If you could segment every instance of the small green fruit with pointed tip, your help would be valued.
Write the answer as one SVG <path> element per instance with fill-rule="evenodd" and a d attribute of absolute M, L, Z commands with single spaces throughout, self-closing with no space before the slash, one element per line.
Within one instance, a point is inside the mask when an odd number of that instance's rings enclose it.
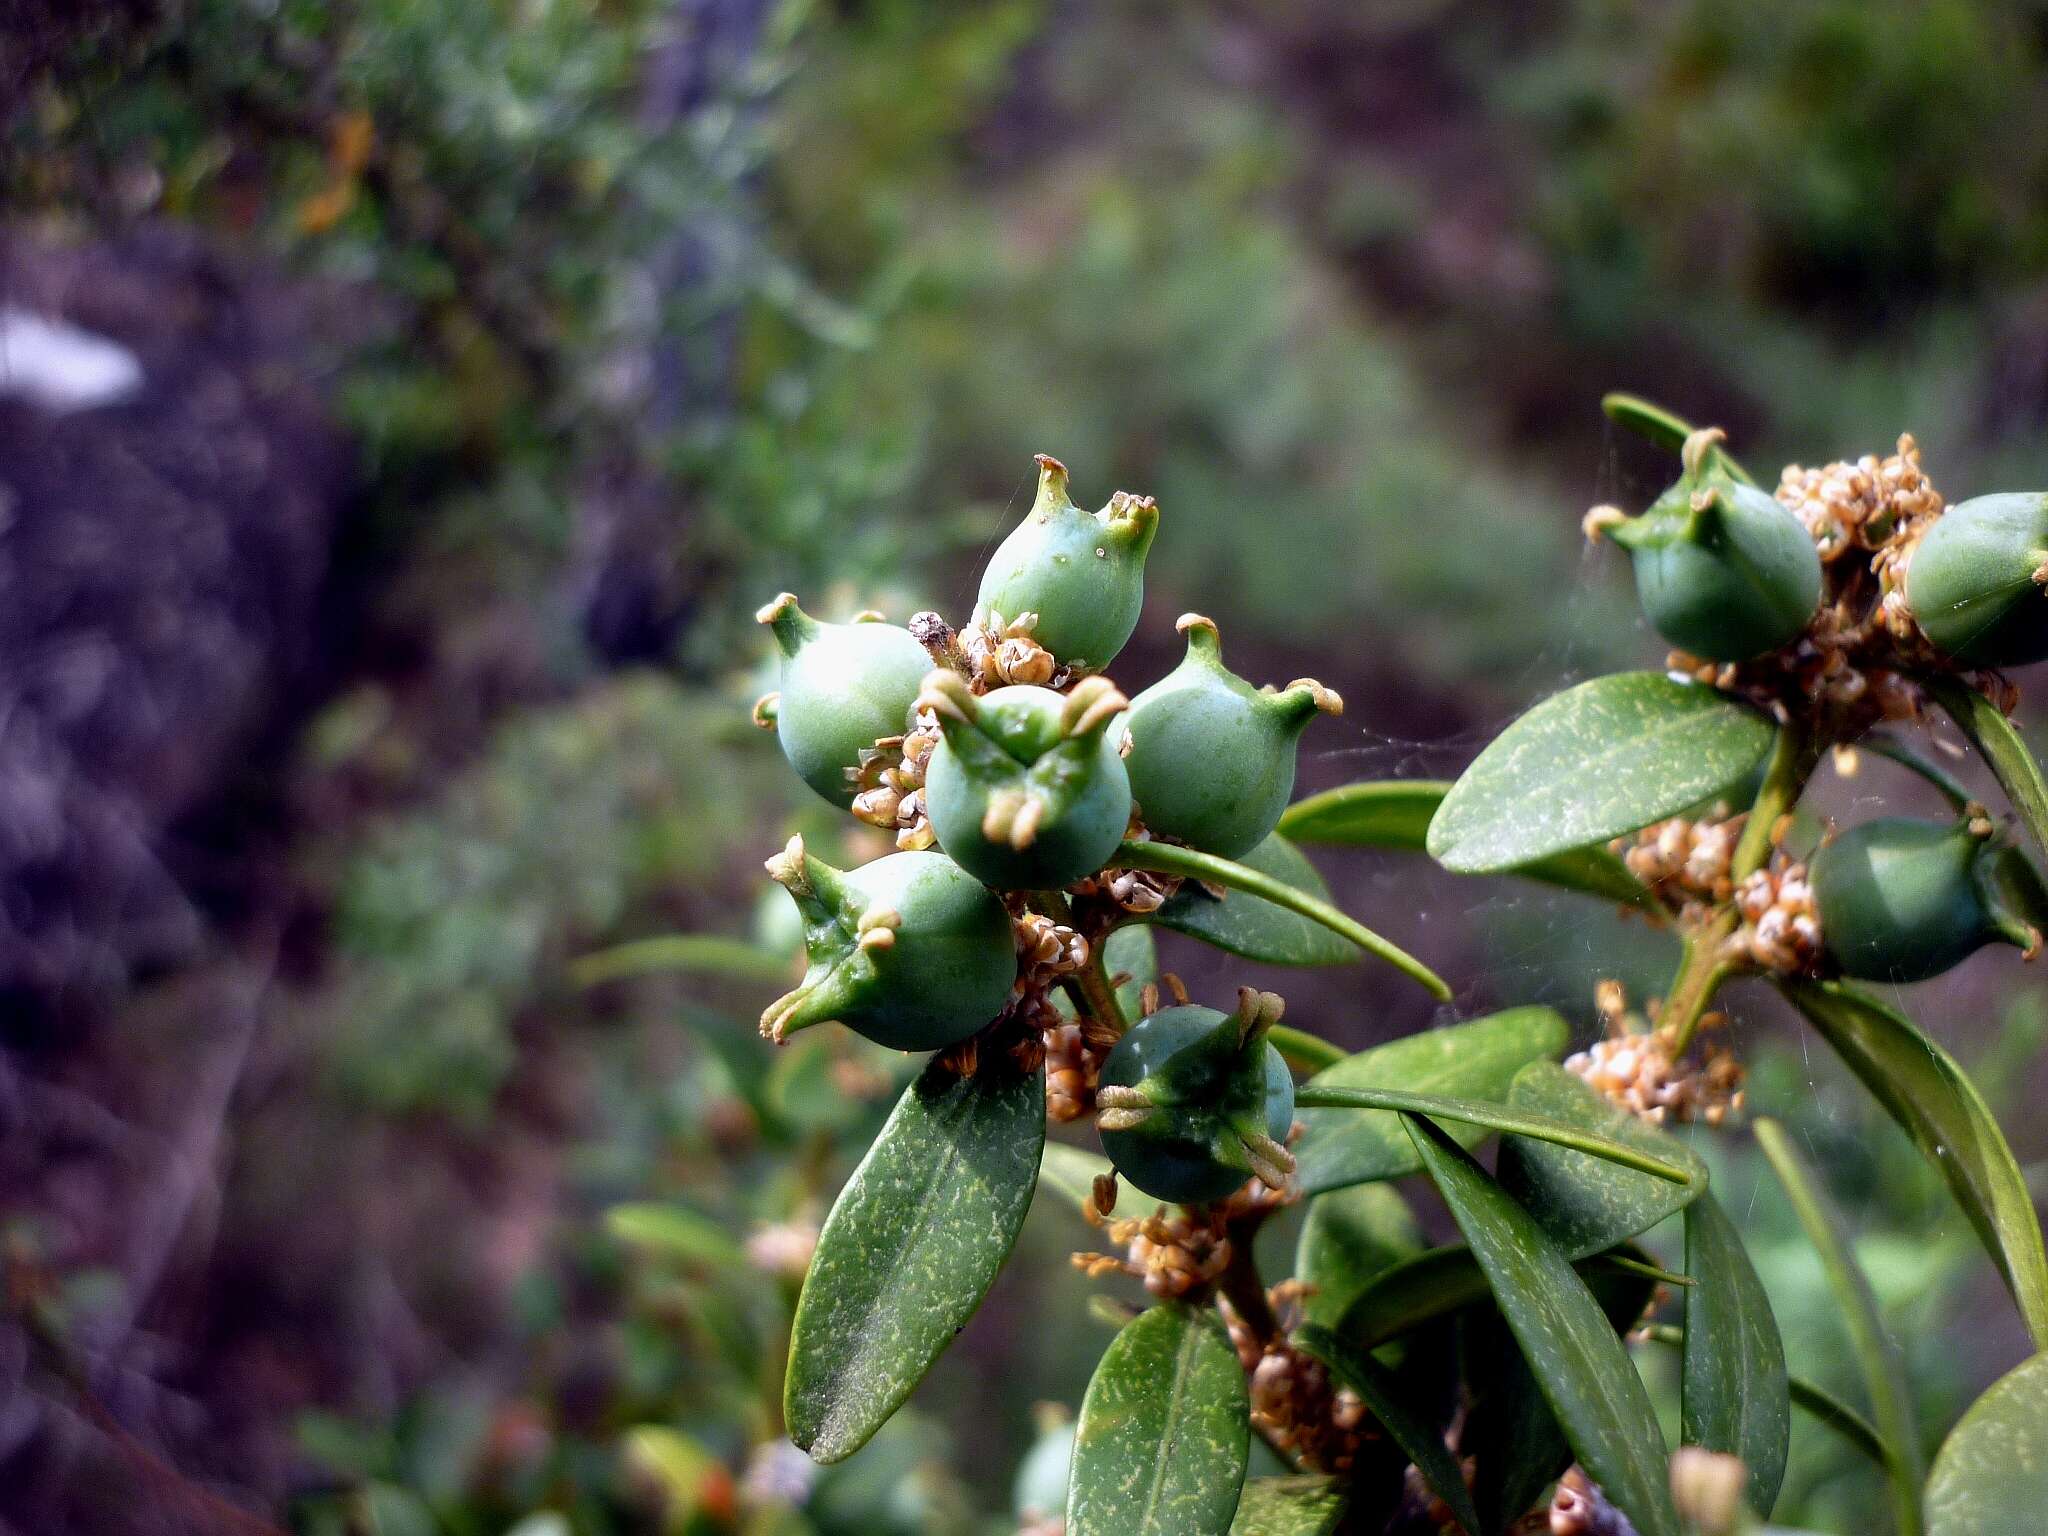
<path fill-rule="evenodd" d="M 1098 672 L 1108 665 L 1134 632 L 1143 603 L 1144 564 L 1158 526 L 1159 512 L 1153 499 L 1117 492 L 1102 510 L 1091 514 L 1074 505 L 1069 496 L 1067 470 L 1056 460 L 1040 454 L 1037 496 L 1023 523 L 1002 542 L 983 573 L 975 613 L 976 622 L 988 623 L 996 613 L 1009 622 L 1036 614 L 1031 636 L 1064 665 L 1078 672 Z"/>
<path fill-rule="evenodd" d="M 1285 1145 L 1294 1113 L 1294 1084 L 1283 1059 L 1266 1037 L 1283 1010 L 1279 997 L 1245 988 L 1235 1015 L 1191 1004 L 1168 1008 L 1138 1022 L 1122 1037 L 1103 1064 L 1097 1094 L 1098 1124 L 1104 1149 L 1121 1176 L 1156 1199 L 1193 1204 L 1226 1198 L 1254 1175 L 1278 1189 L 1295 1169 Z"/>
<path fill-rule="evenodd" d="M 1946 655 L 1971 666 L 2008 668 L 2048 659 L 2048 493 L 2004 493 L 1975 498 L 1948 508 L 1923 536 L 1907 567 L 1907 604 L 1927 638 Z"/>
<path fill-rule="evenodd" d="M 1731 475 L 1714 449 L 1720 432 L 1713 429 L 1694 433 L 1683 448 L 1684 474 L 1641 517 L 1588 524 L 1630 552 L 1640 602 L 1658 633 L 1675 646 L 1706 661 L 1735 662 L 1776 650 L 1798 639 L 1816 615 L 1822 591 L 1822 571 L 1814 541 L 1795 515 L 1769 494 Z"/>
<path fill-rule="evenodd" d="M 1277 825 L 1294 788 L 1298 739 L 1316 713 L 1341 714 L 1342 698 L 1312 679 L 1296 680 L 1283 690 L 1257 689 L 1224 667 L 1217 626 L 1203 615 L 1187 614 L 1177 622 L 1189 645 L 1181 666 L 1133 700 L 1124 728 L 1131 744 L 1125 762 L 1136 802 L 1148 830 L 1231 859 L 1255 849 Z"/>
<path fill-rule="evenodd" d="M 924 790 L 927 815 L 940 848 L 972 876 L 1003 890 L 1055 890 L 1102 869 L 1127 832 L 1131 808 L 1130 780 L 1108 729 L 1129 703 L 1106 678 L 1088 677 L 1066 694 L 1036 686 L 1010 686 L 976 697 L 958 674 L 942 668 L 929 674 L 917 706 L 935 713 L 943 735 L 926 765 Z"/>
<path fill-rule="evenodd" d="M 1940 975 L 1989 943 L 2009 943 L 2033 952 L 2048 908 L 2039 874 L 2023 851 L 1962 821 L 1947 823 L 1911 818 L 1885 818 L 1857 825 L 1817 851 L 1810 864 L 1810 878 L 1824 951 L 1845 976 L 1908 983 Z"/>
<path fill-rule="evenodd" d="M 792 594 L 785 593 L 759 611 L 756 619 L 771 627 L 781 652 L 780 691 L 756 707 L 756 719 L 774 727 L 786 758 L 804 781 L 821 796 L 844 809 L 856 794 L 852 777 L 862 754 L 880 739 L 904 733 L 921 681 L 932 665 L 930 655 L 905 629 L 876 620 L 860 620 L 844 625 L 821 623 L 803 612 Z"/>
<path fill-rule="evenodd" d="M 840 871 L 808 855 L 799 836 L 766 865 L 771 876 L 788 890 L 803 918 L 808 969 L 801 983 L 763 1012 L 762 1034 L 778 1042 L 792 1031 L 829 1021 L 838 1021 L 879 1044 L 898 1050 L 938 1050 L 968 1038 L 993 1020 L 1008 1000 L 1018 970 L 1012 922 L 1001 900 L 944 856 L 929 852 L 894 853 L 851 871 Z"/>

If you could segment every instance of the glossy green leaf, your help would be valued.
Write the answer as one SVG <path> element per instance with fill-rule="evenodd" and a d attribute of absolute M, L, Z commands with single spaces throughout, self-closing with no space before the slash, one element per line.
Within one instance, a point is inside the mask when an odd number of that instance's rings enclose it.
<path fill-rule="evenodd" d="M 1378 781 L 1343 786 L 1295 803 L 1283 816 L 1278 830 L 1298 843 L 1330 844 L 1425 852 L 1428 824 L 1452 785 L 1444 781 Z M 1654 912 L 1661 911 L 1655 897 L 1615 854 L 1602 847 L 1573 849 L 1512 870 L 1515 875 L 1552 886 Z"/>
<path fill-rule="evenodd" d="M 1269 1031 L 1268 1040 L 1293 1070 L 1313 1074 L 1343 1061 L 1349 1054 L 1340 1047 L 1309 1033 L 1283 1025 L 1276 1025 Z"/>
<path fill-rule="evenodd" d="M 1293 1276 L 1309 1288 L 1302 1304 L 1302 1316 L 1309 1322 L 1333 1327 L 1372 1280 L 1397 1264 L 1425 1250 L 1421 1229 L 1406 1200 L 1391 1185 L 1375 1183 L 1328 1192 L 1310 1199 L 1297 1246 Z"/>
<path fill-rule="evenodd" d="M 1067 1507 L 1067 1536 L 1226 1536 L 1239 1503 L 1248 1457 L 1248 1398 L 1244 1376 L 1220 1319 L 1212 1311 L 1172 1301 L 1151 1308 L 1125 1327 L 1109 1345 L 1090 1382 L 1079 1415 Z"/>
<path fill-rule="evenodd" d="M 1447 795 L 1428 828 L 1427 851 L 1448 869 L 1465 873 L 1501 872 L 1570 850 L 1598 845 L 1730 790 L 1753 771 L 1771 749 L 1775 732 L 1769 720 L 1750 707 L 1708 687 L 1675 681 L 1661 672 L 1630 672 L 1595 678 L 1537 704 L 1490 743 Z"/>
<path fill-rule="evenodd" d="M 1783 1344 L 1769 1300 L 1737 1228 L 1710 1194 L 1704 1194 L 1687 1208 L 1685 1218 L 1686 1268 L 1696 1284 L 1684 1291 L 1685 1321 L 1681 1383 L 1681 1421 L 1684 1442 L 1740 1457 L 1750 1471 L 1745 1496 L 1759 1515 L 1769 1515 L 1781 1485 L 1789 1451 L 1790 1399 Z"/>
<path fill-rule="evenodd" d="M 1956 678 L 1935 677 L 1923 680 L 1931 693 L 1980 752 L 2041 851 L 2048 852 L 2048 777 L 2044 777 L 2042 767 L 2012 724 L 1991 700 Z"/>
<path fill-rule="evenodd" d="M 1506 1101 L 1511 1108 L 1533 1112 L 1631 1146 L 1690 1171 L 1690 1183 L 1679 1185 L 1552 1142 L 1514 1136 L 1504 1138 L 1495 1174 L 1504 1189 L 1535 1216 L 1549 1234 L 1574 1258 L 1607 1249 L 1652 1227 L 1688 1205 L 1707 1185 L 1706 1167 L 1688 1146 L 1605 1098 L 1583 1080 L 1554 1063 L 1541 1060 L 1521 1069 L 1510 1086 Z"/>
<path fill-rule="evenodd" d="M 1334 1329 L 1356 1348 L 1371 1349 L 1485 1299 L 1489 1293 L 1487 1278 L 1467 1245 L 1453 1244 L 1430 1249 L 1392 1266 L 1373 1278 L 1356 1296 Z M 1573 1257 L 1573 1266 L 1590 1285 L 1612 1276 L 1641 1277 L 1655 1268 L 1644 1264 L 1642 1251 L 1631 1246 L 1613 1252 Z"/>
<path fill-rule="evenodd" d="M 1033 1195 L 1044 1137 L 1043 1072 L 1018 1073 L 1006 1053 L 984 1051 L 979 1072 L 960 1078 L 935 1059 L 910 1086 L 843 1191 L 823 1227 L 793 1325 L 784 1407 L 790 1438 L 820 1462 L 831 1463 L 857 1451 L 893 1413 L 979 1306 L 1013 1244 Z"/>
<path fill-rule="evenodd" d="M 679 934 L 658 936 L 617 945 L 576 959 L 568 968 L 572 982 L 583 988 L 636 976 L 674 972 L 721 976 L 744 982 L 786 984 L 799 965 L 794 954 L 781 954 L 742 940 L 716 935 Z"/>
<path fill-rule="evenodd" d="M 1964 1413 L 1939 1450 L 1925 1491 L 1929 1536 L 2005 1536 L 2039 1521 L 2048 1509 L 2048 1354 L 2036 1354 L 1999 1379 Z"/>
<path fill-rule="evenodd" d="M 1447 1447 L 1440 1426 L 1413 1408 L 1394 1375 L 1365 1352 L 1354 1350 L 1329 1329 L 1310 1323 L 1297 1330 L 1293 1342 L 1328 1367 L 1337 1381 L 1355 1391 L 1380 1424 L 1421 1473 L 1425 1481 L 1469 1532 L 1483 1529 L 1458 1460 Z"/>
<path fill-rule="evenodd" d="M 1874 1411 L 1875 1425 L 1885 1446 L 1897 1536 L 1918 1536 L 1922 1529 L 1921 1496 L 1922 1465 L 1904 1358 L 1897 1341 L 1885 1330 L 1869 1280 L 1855 1259 L 1840 1215 L 1812 1177 L 1781 1125 L 1761 1117 L 1754 1125 L 1755 1137 L 1790 1199 L 1802 1228 L 1819 1257 L 1853 1347 Z"/>
<path fill-rule="evenodd" d="M 1552 1142 L 1630 1169 L 1639 1170 L 1679 1186 L 1703 1188 L 1705 1174 L 1697 1162 L 1680 1162 L 1634 1144 L 1584 1129 L 1580 1125 L 1489 1101 L 1373 1088 L 1303 1088 L 1297 1092 L 1297 1104 L 1310 1108 L 1349 1108 L 1363 1111 L 1426 1115 L 1499 1133 Z"/>
<path fill-rule="evenodd" d="M 1239 863 L 1176 845 L 1147 841 L 1125 841 L 1114 856 L 1114 866 L 1173 874 L 1198 883 L 1194 889 L 1183 888 L 1151 920 L 1248 958 L 1279 964 L 1308 965 L 1332 963 L 1336 952 L 1324 943 L 1333 934 L 1347 943 L 1340 959 L 1356 958 L 1352 945 L 1396 967 L 1441 999 L 1449 999 L 1449 986 L 1423 963 L 1330 904 L 1323 881 L 1299 850 L 1275 833 Z M 1222 886 L 1231 894 L 1220 901 L 1198 888 L 1202 884 Z M 1317 927 L 1328 931 L 1311 945 L 1307 931 Z"/>
<path fill-rule="evenodd" d="M 1229 1529 L 1229 1536 L 1333 1536 L 1344 1516 L 1348 1502 L 1343 1483 L 1336 1478 L 1309 1475 L 1252 1479 L 1245 1484 L 1236 1515 Z"/>
<path fill-rule="evenodd" d="M 1881 1473 L 1889 1475 L 1889 1453 L 1877 1431 L 1862 1414 L 1816 1383 L 1795 1376 L 1787 1378 L 1791 1402 L 1837 1434 L 1867 1457 Z"/>
<path fill-rule="evenodd" d="M 1220 900 L 1191 879 L 1150 919 L 1159 925 L 1189 935 L 1244 958 L 1291 966 L 1320 966 L 1352 963 L 1359 958 L 1359 947 L 1321 923 L 1242 890 L 1233 890 Z M 1276 832 L 1237 862 L 1325 903 L 1331 894 L 1321 875 L 1298 848 Z"/>
<path fill-rule="evenodd" d="M 1868 994 L 1845 984 L 1794 981 L 1780 984 L 1787 997 L 1844 1060 L 1943 1175 L 2007 1281 L 2037 1350 L 2048 1350 L 2048 1250 L 2023 1175 L 1998 1124 L 1976 1087 L 1949 1053 L 1900 1014 Z"/>
<path fill-rule="evenodd" d="M 1598 1301 L 1555 1241 L 1455 1141 L 1424 1118 L 1406 1115 L 1403 1121 L 1429 1173 L 1487 1277 L 1495 1299 L 1580 1463 L 1644 1536 L 1676 1536 L 1678 1525 L 1667 1482 L 1666 1453 L 1649 1396 Z"/>
<path fill-rule="evenodd" d="M 1570 1038 L 1570 1027 L 1561 1015 L 1547 1007 L 1521 1007 L 1406 1037 L 1360 1052 L 1316 1075 L 1304 1087 L 1387 1088 L 1504 1100 L 1513 1077 L 1530 1061 L 1558 1056 Z M 1421 1166 L 1395 1115 L 1341 1110 L 1304 1110 L 1298 1114 L 1305 1131 L 1295 1148 L 1302 1190 L 1309 1194 L 1353 1184 L 1406 1176 Z M 1465 1145 L 1474 1145 L 1488 1134 L 1482 1127 L 1457 1127 L 1453 1131 Z"/>

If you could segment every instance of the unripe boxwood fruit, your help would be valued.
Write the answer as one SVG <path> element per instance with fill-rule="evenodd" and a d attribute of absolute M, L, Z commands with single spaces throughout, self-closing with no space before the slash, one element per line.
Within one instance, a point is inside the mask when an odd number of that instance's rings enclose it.
<path fill-rule="evenodd" d="M 1817 851 L 1811 862 L 1810 877 L 1824 951 L 1845 976 L 1910 983 L 1941 974 L 1989 942 L 2011 943 L 2031 951 L 2040 941 L 2038 927 L 2045 909 L 2039 875 L 2022 851 L 1973 829 L 1968 821 L 1945 823 L 1909 818 L 1886 818 L 1858 825 Z"/>
<path fill-rule="evenodd" d="M 1125 762 L 1134 796 L 1147 828 L 1224 857 L 1236 857 L 1256 847 L 1276 826 L 1294 788 L 1298 738 L 1317 712 L 1342 713 L 1341 697 L 1311 679 L 1296 680 L 1282 691 L 1256 689 L 1224 668 L 1216 625 L 1202 615 L 1188 614 L 1177 623 L 1189 640 L 1183 664 L 1133 700 L 1124 728 L 1131 744 Z"/>
<path fill-rule="evenodd" d="M 1923 632 L 1944 654 L 1976 667 L 2018 666 L 2048 659 L 2048 493 L 2006 493 L 1975 498 L 1947 509 L 1922 538 L 1907 567 L 1906 601 Z"/>
<path fill-rule="evenodd" d="M 975 613 L 976 622 L 988 622 L 995 613 L 1012 622 L 1036 614 L 1031 636 L 1061 663 L 1080 672 L 1100 671 L 1116 656 L 1136 628 L 1142 605 L 1144 563 L 1157 529 L 1159 513 L 1153 500 L 1117 492 L 1100 512 L 1089 513 L 1071 503 L 1065 466 L 1040 454 L 1037 496 L 1023 523 L 1002 542 L 983 573 Z"/>
<path fill-rule="evenodd" d="M 811 789 L 838 806 L 849 806 L 856 791 L 850 774 L 858 767 L 860 753 L 879 739 L 904 733 L 921 681 L 932 664 L 929 654 L 905 629 L 872 619 L 844 625 L 821 623 L 803 612 L 792 594 L 784 593 L 757 613 L 758 621 L 771 626 L 782 655 L 779 695 L 757 707 L 757 718 L 773 723 L 786 758 Z"/>
<path fill-rule="evenodd" d="M 1194 1005 L 1171 1007 L 1139 1022 L 1123 1036 L 1103 1064 L 1097 1098 L 1102 1143 L 1117 1172 L 1149 1196 L 1184 1204 L 1224 1199 L 1254 1174 L 1278 1188 L 1295 1166 L 1284 1145 L 1294 1114 L 1294 1084 L 1283 1059 L 1265 1038 L 1282 1009 L 1278 997 L 1244 989 L 1236 1015 Z"/>
<path fill-rule="evenodd" d="M 1008 1001 L 1018 970 L 1011 919 L 1001 900 L 944 856 L 926 851 L 891 854 L 852 871 L 839 871 L 807 855 L 801 838 L 793 838 L 783 852 L 767 863 L 769 875 L 788 890 L 803 918 L 808 969 L 801 985 L 771 1005 L 761 1017 L 762 1033 L 778 1042 L 792 1030 L 837 1020 L 877 1043 L 899 1050 L 937 1050 L 964 1040 L 989 1023 Z"/>
<path fill-rule="evenodd" d="M 941 849 L 970 874 L 999 889 L 1056 889 L 1101 869 L 1125 836 L 1131 812 L 1130 779 L 1107 728 L 1129 703 L 1105 678 L 1086 678 L 1068 694 L 1033 686 L 1009 686 L 976 698 L 960 675 L 944 669 L 930 673 L 917 706 L 935 712 L 943 735 L 925 767 L 926 815 Z"/>
<path fill-rule="evenodd" d="M 1661 636 L 1684 651 L 1707 660 L 1734 662 L 1784 647 L 1802 634 L 1817 610 L 1822 590 L 1822 568 L 1812 539 L 1797 517 L 1769 494 L 1730 475 L 1712 451 L 1718 431 L 1695 433 L 1684 449 L 1686 472 L 1640 517 L 1606 525 L 1604 531 L 1631 554 L 1640 604 Z"/>

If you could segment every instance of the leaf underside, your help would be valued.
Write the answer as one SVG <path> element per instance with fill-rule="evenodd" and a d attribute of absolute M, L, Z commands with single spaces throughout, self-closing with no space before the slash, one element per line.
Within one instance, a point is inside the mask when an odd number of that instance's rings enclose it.
<path fill-rule="evenodd" d="M 1150 918 L 1156 925 L 1191 936 L 1240 957 L 1266 963 L 1294 966 L 1321 966 L 1353 963 L 1361 957 L 1357 947 L 1325 926 L 1244 891 L 1232 891 L 1220 900 L 1189 880 Z M 1305 855 L 1286 838 L 1276 832 L 1237 862 L 1327 902 L 1331 896 L 1327 884 Z"/>

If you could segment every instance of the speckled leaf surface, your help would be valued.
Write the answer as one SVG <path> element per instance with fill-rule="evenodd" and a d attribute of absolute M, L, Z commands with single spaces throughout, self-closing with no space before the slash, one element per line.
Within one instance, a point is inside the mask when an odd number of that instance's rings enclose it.
<path fill-rule="evenodd" d="M 1425 1250 L 1420 1225 L 1404 1197 L 1391 1185 L 1376 1182 L 1328 1192 L 1311 1199 L 1297 1244 L 1294 1277 L 1309 1288 L 1302 1302 L 1302 1316 L 1306 1322 L 1334 1327 L 1358 1295 L 1380 1274 Z"/>
<path fill-rule="evenodd" d="M 1925 1499 L 1928 1536 L 2002 1536 L 2025 1528 L 2048 1508 L 2048 1353 L 2028 1359 L 1994 1383 L 1965 1413 L 1939 1449 L 1928 1481 Z"/>
<path fill-rule="evenodd" d="M 2007 1282 L 2037 1350 L 2048 1350 L 2048 1251 L 2024 1176 L 1996 1119 L 1965 1072 L 1949 1053 L 1901 1014 L 1859 989 L 1840 983 L 1790 982 L 1780 988 L 1847 1064 L 1944 1177 Z"/>
<path fill-rule="evenodd" d="M 1509 1106 L 1549 1116 L 1634 1146 L 1694 1171 L 1694 1184 L 1681 1186 L 1554 1143 L 1523 1137 L 1504 1137 L 1495 1174 L 1504 1189 L 1536 1218 L 1550 1236 L 1574 1259 L 1606 1249 L 1647 1230 L 1684 1207 L 1706 1187 L 1706 1167 L 1687 1145 L 1610 1102 L 1577 1076 L 1546 1060 L 1522 1068 L 1508 1088 Z"/>
<path fill-rule="evenodd" d="M 820 1462 L 834 1462 L 857 1451 L 894 1412 L 979 1305 L 1009 1252 L 1032 1199 L 1044 1140 L 1043 1073 L 1019 1073 L 1002 1052 L 984 1052 L 976 1075 L 960 1078 L 934 1060 L 910 1086 L 843 1191 L 823 1227 L 794 1320 L 784 1406 L 790 1438 Z"/>
<path fill-rule="evenodd" d="M 1292 966 L 1318 966 L 1350 963 L 1360 958 L 1359 948 L 1329 928 L 1243 891 L 1232 891 L 1220 900 L 1206 892 L 1198 882 L 1189 881 L 1152 917 L 1152 921 L 1253 961 Z M 1327 902 L 1329 888 L 1307 857 L 1285 837 L 1276 832 L 1236 862 Z"/>
<path fill-rule="evenodd" d="M 1738 1456 L 1750 1470 L 1744 1494 L 1759 1515 L 1769 1515 L 1783 1478 L 1789 1452 L 1791 1402 L 1783 1344 L 1766 1292 L 1735 1225 L 1709 1193 L 1688 1205 L 1685 1216 L 1686 1271 L 1697 1282 L 1683 1293 L 1685 1325 L 1681 1381 L 1683 1442 Z"/>
<path fill-rule="evenodd" d="M 1592 679 L 1535 705 L 1490 744 L 1448 793 L 1428 828 L 1427 851 L 1448 869 L 1465 873 L 1502 872 L 1552 855 L 1605 842 L 1728 790 L 1752 771 L 1771 749 L 1775 729 L 1760 713 L 1711 688 L 1675 681 L 1660 672 L 1630 672 Z"/>
<path fill-rule="evenodd" d="M 1571 1447 L 1588 1473 L 1645 1536 L 1676 1536 L 1678 1525 L 1667 1482 L 1666 1452 L 1649 1395 L 1602 1308 L 1556 1242 L 1451 1138 L 1420 1117 L 1403 1117 L 1416 1149 L 1487 1277 L 1495 1299 Z"/>
<path fill-rule="evenodd" d="M 1220 1319 L 1214 1312 L 1173 1301 L 1153 1307 L 1126 1326 L 1109 1345 L 1090 1382 L 1079 1414 L 1067 1509 L 1067 1536 L 1227 1536 L 1238 1505 L 1248 1459 L 1249 1405 L 1244 1376 Z"/>
<path fill-rule="evenodd" d="M 1314 1076 L 1312 1086 L 1352 1088 L 1374 1087 L 1484 1099 L 1504 1100 L 1515 1074 L 1532 1061 L 1557 1056 L 1569 1039 L 1569 1026 L 1560 1014 L 1545 1007 L 1521 1007 L 1399 1039 L 1354 1055 Z M 1301 1188 L 1308 1194 L 1417 1172 L 1420 1162 L 1394 1113 L 1343 1109 L 1303 1110 L 1298 1113 L 1305 1130 L 1296 1148 Z M 1479 1126 L 1452 1126 L 1462 1145 L 1474 1145 L 1491 1133 Z"/>
<path fill-rule="evenodd" d="M 1229 1536 L 1332 1536 L 1343 1518 L 1347 1503 L 1342 1483 L 1334 1478 L 1310 1475 L 1253 1479 L 1245 1484 L 1236 1516 L 1229 1528 Z"/>
<path fill-rule="evenodd" d="M 1344 845 L 1417 852 L 1425 852 L 1428 825 L 1451 786 L 1447 781 L 1402 780 L 1361 782 L 1333 789 L 1297 802 L 1283 815 L 1278 830 L 1297 843 Z M 1656 898 L 1628 869 L 1621 859 L 1603 847 L 1573 849 L 1512 870 L 1514 875 L 1559 888 L 1654 911 Z"/>

